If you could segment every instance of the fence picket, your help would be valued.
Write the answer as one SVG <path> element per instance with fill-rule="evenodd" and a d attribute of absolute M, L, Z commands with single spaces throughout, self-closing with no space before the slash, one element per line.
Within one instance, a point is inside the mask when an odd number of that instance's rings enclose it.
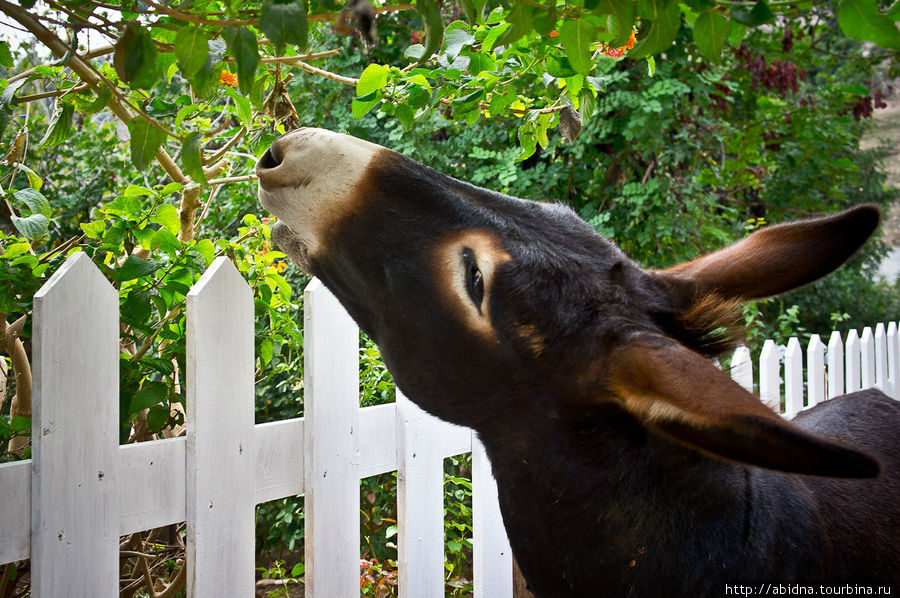
<path fill-rule="evenodd" d="M 781 413 L 780 368 L 780 360 L 778 352 L 778 347 L 772 339 L 767 339 L 764 343 L 760 358 L 760 398 L 762 402 L 771 408 L 777 413 Z"/>
<path fill-rule="evenodd" d="M 875 330 L 874 338 L 875 348 L 875 386 L 884 392 L 889 392 L 888 367 L 887 345 L 886 330 L 883 323 L 877 323 Z"/>
<path fill-rule="evenodd" d="M 86 254 L 73 254 L 34 297 L 34 393 L 32 431 L 31 572 L 32 596 L 39 597 L 118 596 L 119 513 L 117 468 L 118 456 L 119 355 L 118 294 Z"/>
<path fill-rule="evenodd" d="M 359 470 L 358 440 L 359 416 L 358 328 L 337 300 L 319 280 L 313 279 L 305 289 L 304 342 L 305 484 L 305 589 L 307 597 L 334 598 L 358 598 L 360 565 Z"/>
<path fill-rule="evenodd" d="M 868 326 L 864 328 L 860 343 L 861 388 L 864 389 L 876 386 L 875 369 L 875 341 L 872 328 Z"/>
<path fill-rule="evenodd" d="M 830 338 L 827 349 L 827 395 L 829 399 L 843 394 L 844 390 L 844 358 L 843 345 L 840 333 L 837 331 L 833 331 Z"/>
<path fill-rule="evenodd" d="M 254 591 L 255 577 L 253 471 L 255 463 L 254 428 L 254 392 L 253 295 L 237 269 L 226 257 L 216 259 L 187 295 L 186 418 L 188 428 L 186 449 L 187 595 L 200 597 L 214 595 L 251 596 Z"/>
<path fill-rule="evenodd" d="M 474 593 L 475 598 L 491 598 L 498 597 L 511 598 L 513 593 L 512 555 L 499 507 L 496 482 L 491 471 L 491 466 L 483 446 L 473 431 L 472 442 L 473 523 Z"/>
<path fill-rule="evenodd" d="M 811 407 L 825 400 L 825 384 L 826 380 L 825 361 L 825 346 L 818 334 L 813 334 L 810 339 L 807 349 L 807 378 L 808 382 L 807 391 L 807 406 Z"/>
<path fill-rule="evenodd" d="M 846 364 L 845 371 L 846 393 L 851 393 L 860 390 L 861 386 L 861 354 L 860 339 L 858 333 L 854 328 L 848 332 L 845 347 L 845 354 Z"/>
<path fill-rule="evenodd" d="M 439 598 L 444 596 L 443 570 L 444 566 L 443 501 L 443 457 L 437 444 L 432 442 L 440 421 L 411 402 L 398 389 L 397 398 L 399 453 L 398 484 L 398 549 L 399 591 L 401 598 Z"/>
<path fill-rule="evenodd" d="M 749 350 L 746 346 L 742 345 L 737 347 L 732 357 L 731 374 L 732 379 L 749 392 L 753 392 L 753 369 L 752 358 Z"/>
<path fill-rule="evenodd" d="M 804 408 L 803 385 L 803 352 L 799 340 L 795 337 L 790 337 L 785 355 L 785 417 L 792 418 Z"/>
<path fill-rule="evenodd" d="M 900 396 L 898 392 L 900 389 L 900 378 L 897 377 L 900 372 L 900 351 L 898 351 L 898 333 L 896 320 L 888 323 L 887 332 L 887 347 L 888 369 L 888 389 L 887 394 L 896 399 Z"/>

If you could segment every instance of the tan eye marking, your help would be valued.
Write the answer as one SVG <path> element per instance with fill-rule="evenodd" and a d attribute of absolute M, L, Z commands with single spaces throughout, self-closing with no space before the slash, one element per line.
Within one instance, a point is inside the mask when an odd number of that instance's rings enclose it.
<path fill-rule="evenodd" d="M 434 246 L 431 257 L 439 296 L 444 304 L 454 312 L 462 323 L 472 330 L 494 341 L 498 340 L 490 320 L 491 290 L 494 276 L 499 266 L 512 260 L 511 256 L 506 250 L 499 236 L 495 233 L 483 230 L 465 230 L 448 234 L 438 240 Z"/>

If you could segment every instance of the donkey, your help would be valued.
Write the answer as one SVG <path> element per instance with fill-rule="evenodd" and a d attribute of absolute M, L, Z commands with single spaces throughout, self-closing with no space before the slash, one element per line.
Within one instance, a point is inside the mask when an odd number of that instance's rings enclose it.
<path fill-rule="evenodd" d="M 278 139 L 258 161 L 259 200 L 278 220 L 272 232 L 277 244 L 305 271 L 321 278 L 359 324 L 377 343 L 400 388 L 421 407 L 443 419 L 476 429 L 486 449 L 498 487 L 501 510 L 513 552 L 531 591 L 539 598 L 579 598 L 599 596 L 722 596 L 732 584 L 764 580 L 776 582 L 898 583 L 900 570 L 900 404 L 873 388 L 831 400 L 784 421 L 707 359 L 728 345 L 736 305 L 745 300 L 775 295 L 808 284 L 838 267 L 863 244 L 879 223 L 878 209 L 864 205 L 833 216 L 763 228 L 728 248 L 666 270 L 645 272 L 566 207 L 509 197 L 453 179 L 381 146 L 326 130 L 297 129 Z"/>

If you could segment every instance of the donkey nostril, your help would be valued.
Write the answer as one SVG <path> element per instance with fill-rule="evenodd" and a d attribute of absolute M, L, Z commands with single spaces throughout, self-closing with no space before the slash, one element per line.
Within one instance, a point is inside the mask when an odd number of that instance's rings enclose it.
<path fill-rule="evenodd" d="M 263 155 L 258 162 L 257 169 L 272 169 L 282 164 L 283 156 L 280 149 L 278 140 L 277 139 Z"/>

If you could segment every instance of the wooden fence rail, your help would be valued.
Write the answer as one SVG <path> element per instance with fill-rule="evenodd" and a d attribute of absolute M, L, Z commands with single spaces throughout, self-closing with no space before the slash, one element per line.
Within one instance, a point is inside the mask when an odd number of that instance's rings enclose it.
<path fill-rule="evenodd" d="M 360 591 L 359 480 L 367 476 L 398 471 L 398 540 L 399 594 L 405 598 L 436 598 L 444 595 L 443 459 L 469 451 L 473 453 L 473 528 L 475 597 L 508 598 L 512 597 L 512 561 L 497 502 L 496 488 L 485 453 L 471 430 L 436 420 L 398 393 L 396 404 L 359 408 L 358 329 L 333 296 L 315 279 L 305 290 L 305 418 L 254 425 L 253 299 L 250 290 L 230 261 L 219 257 L 193 288 L 187 297 L 186 436 L 131 445 L 118 445 L 119 337 L 117 293 L 85 254 L 74 254 L 34 297 L 34 391 L 32 459 L 0 465 L 0 564 L 30 558 L 33 597 L 117 596 L 119 536 L 187 521 L 187 596 L 252 596 L 254 591 L 254 505 L 299 494 L 305 494 L 306 595 L 324 598 L 356 598 Z M 803 351 L 795 338 L 782 350 L 767 340 L 761 355 L 757 387 L 764 402 L 785 406 L 787 416 L 841 392 L 875 385 L 897 398 L 900 348 L 896 322 L 863 331 L 862 339 L 852 330 L 844 344 L 835 332 L 826 348 L 816 335 L 808 347 L 804 381 Z M 750 351 L 739 347 L 732 361 L 732 377 L 748 389 L 755 388 Z"/>

